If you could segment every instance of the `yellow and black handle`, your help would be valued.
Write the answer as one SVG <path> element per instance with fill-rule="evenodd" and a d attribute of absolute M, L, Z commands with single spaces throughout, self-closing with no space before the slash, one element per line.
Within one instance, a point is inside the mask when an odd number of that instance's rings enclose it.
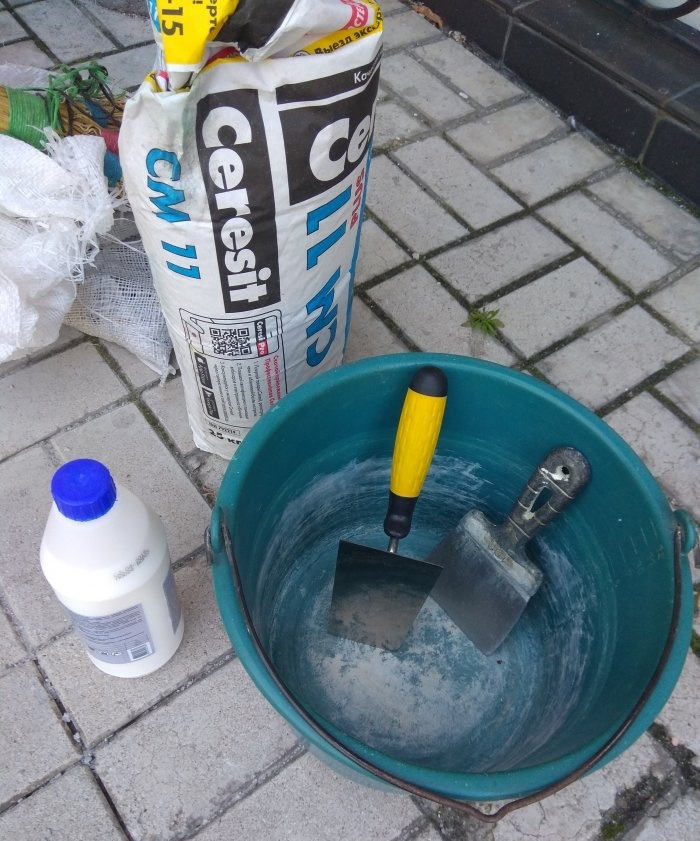
<path fill-rule="evenodd" d="M 384 531 L 394 541 L 403 538 L 409 533 L 414 509 L 434 454 L 442 423 L 447 397 L 447 379 L 443 371 L 435 366 L 423 366 L 413 375 L 404 401 L 394 446 L 388 509 L 384 523 Z"/>

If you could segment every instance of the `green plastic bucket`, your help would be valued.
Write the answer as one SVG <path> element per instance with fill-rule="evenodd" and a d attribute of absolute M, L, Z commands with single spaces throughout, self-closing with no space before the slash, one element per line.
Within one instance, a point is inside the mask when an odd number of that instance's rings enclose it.
<path fill-rule="evenodd" d="M 686 512 L 673 512 L 659 487 L 638 457 L 612 429 L 579 403 L 534 378 L 491 363 L 454 355 L 403 354 L 362 360 L 317 377 L 289 394 L 253 427 L 227 469 L 212 514 L 209 542 L 218 607 L 236 652 L 263 695 L 318 753 L 371 782 L 381 780 L 439 800 L 471 801 L 516 798 L 549 791 L 619 755 L 650 726 L 673 690 L 688 650 L 693 610 L 690 572 L 685 557 L 696 537 Z M 448 376 L 449 395 L 437 452 L 415 512 L 412 532 L 401 544 L 401 553 L 422 558 L 469 507 L 479 507 L 494 519 L 503 518 L 532 469 L 554 445 L 571 445 L 584 452 L 592 467 L 592 479 L 577 501 L 532 543 L 546 580 L 502 647 L 489 657 L 482 655 L 429 598 L 400 652 L 386 652 L 327 635 L 325 626 L 339 538 L 386 548 L 383 530 L 393 440 L 406 388 L 415 369 L 424 364 L 440 365 Z"/>

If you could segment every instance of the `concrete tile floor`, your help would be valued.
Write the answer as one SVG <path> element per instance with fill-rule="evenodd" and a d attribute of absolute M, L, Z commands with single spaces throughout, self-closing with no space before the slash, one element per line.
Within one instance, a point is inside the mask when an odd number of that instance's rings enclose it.
<path fill-rule="evenodd" d="M 612 838 L 643 841 L 691 841 L 700 820 L 698 710 L 700 664 L 690 652 L 683 675 L 654 728 L 614 762 L 549 799 L 487 827 L 411 798 L 366 788 L 337 774 L 309 753 L 253 686 L 233 653 L 220 622 L 203 553 L 202 535 L 226 462 L 193 448 L 177 377 L 161 387 L 153 373 L 125 350 L 67 329 L 55 346 L 0 368 L 0 727 L 0 837 L 37 839 L 310 839 L 415 839 L 422 841 Z M 389 352 L 442 351 L 481 356 L 549 380 L 602 415 L 639 452 L 673 503 L 700 517 L 700 360 L 700 218 L 627 167 L 614 150 L 579 132 L 547 105 L 396 0 L 386 0 L 386 46 L 369 193 L 347 361 Z M 49 480 L 58 463 L 79 455 L 99 457 L 159 512 L 166 525 L 186 619 L 186 635 L 178 655 L 156 674 L 132 682 L 108 678 L 91 665 L 38 569 L 38 547 L 49 505 Z M 1 0 L 0 60 L 43 67 L 99 57 L 120 86 L 138 85 L 154 55 L 147 20 L 104 8 L 97 0 Z M 471 309 L 498 309 L 504 326 L 490 339 L 464 326 Z"/>

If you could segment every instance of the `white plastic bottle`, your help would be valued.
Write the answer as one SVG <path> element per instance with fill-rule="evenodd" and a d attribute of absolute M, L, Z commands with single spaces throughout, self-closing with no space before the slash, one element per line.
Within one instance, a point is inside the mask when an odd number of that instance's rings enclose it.
<path fill-rule="evenodd" d="M 67 610 L 91 660 L 104 672 L 118 677 L 138 677 L 155 671 L 172 657 L 182 640 L 184 623 L 174 581 L 164 527 L 155 513 L 126 488 L 115 484 L 109 470 L 100 462 L 90 459 L 77 459 L 61 466 L 52 477 L 51 490 L 54 501 L 47 522 L 40 549 L 42 571 L 60 601 Z"/>

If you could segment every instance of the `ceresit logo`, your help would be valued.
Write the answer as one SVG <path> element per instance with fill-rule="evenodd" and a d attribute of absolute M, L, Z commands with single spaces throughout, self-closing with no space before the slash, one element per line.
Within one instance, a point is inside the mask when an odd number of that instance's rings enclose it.
<path fill-rule="evenodd" d="M 237 312 L 261 308 L 280 301 L 280 291 L 274 192 L 257 91 L 244 89 L 213 94 L 203 98 L 197 103 L 196 138 L 200 165 L 207 195 L 219 268 L 223 303 L 226 312 Z"/>
<path fill-rule="evenodd" d="M 286 151 L 290 204 L 300 203 L 338 184 L 362 164 L 370 144 L 374 125 L 374 106 L 378 85 L 379 57 L 371 64 L 313 82 L 280 87 L 277 92 L 278 106 Z"/>

